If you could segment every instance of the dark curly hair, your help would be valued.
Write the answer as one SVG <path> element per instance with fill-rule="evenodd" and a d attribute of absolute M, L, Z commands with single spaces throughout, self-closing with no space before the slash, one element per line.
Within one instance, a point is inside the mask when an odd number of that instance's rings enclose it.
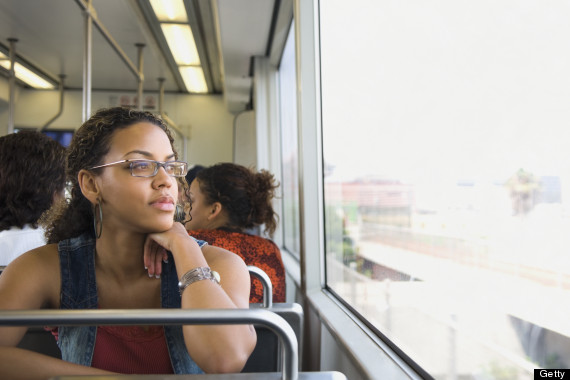
<path fill-rule="evenodd" d="M 272 236 L 277 226 L 278 218 L 272 207 L 272 200 L 275 196 L 275 191 L 279 185 L 272 174 L 264 169 L 258 172 L 240 165 L 231 163 L 219 163 L 201 170 L 196 175 L 200 190 L 204 193 L 207 203 L 220 202 L 228 213 L 229 221 L 227 228 L 242 231 L 264 224 L 266 233 Z"/>
<path fill-rule="evenodd" d="M 63 193 L 65 186 L 65 148 L 55 141 L 44 134 L 36 131 L 21 131 L 0 137 L 0 232 L 15 226 L 21 228 L 28 223 L 36 229 L 41 215 L 52 206 L 56 193 Z"/>
<path fill-rule="evenodd" d="M 102 160 L 109 151 L 111 139 L 116 131 L 123 129 L 140 122 L 147 122 L 157 126 L 164 130 L 170 141 L 174 154 L 178 156 L 173 144 L 174 140 L 165 122 L 159 117 L 149 112 L 133 110 L 121 107 L 116 107 L 99 110 L 76 131 L 68 148 L 66 172 L 67 179 L 71 185 L 71 199 L 60 209 L 53 208 L 46 227 L 46 235 L 49 243 L 57 243 L 63 240 L 78 236 L 86 232 L 94 235 L 93 216 L 92 204 L 82 194 L 78 181 L 78 174 L 80 170 L 103 164 Z M 94 169 L 95 173 L 102 169 Z"/>

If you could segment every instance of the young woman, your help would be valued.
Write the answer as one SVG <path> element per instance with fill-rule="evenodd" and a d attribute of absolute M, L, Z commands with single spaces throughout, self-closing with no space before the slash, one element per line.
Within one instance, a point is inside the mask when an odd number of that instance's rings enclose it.
<path fill-rule="evenodd" d="M 250 286 L 249 274 L 243 261 L 230 252 L 190 238 L 182 224 L 173 222 L 178 189 L 177 178 L 186 175 L 186 163 L 177 161 L 172 136 L 163 121 L 149 113 L 120 108 L 112 108 L 99 111 L 78 129 L 70 145 L 67 158 L 67 175 L 71 185 L 71 200 L 56 214 L 48 227 L 48 245 L 27 252 L 11 263 L 0 277 L 0 309 L 108 309 L 143 308 L 224 309 L 247 308 Z M 45 379 L 55 375 L 71 374 L 132 373 L 174 373 L 239 372 L 255 346 L 256 336 L 252 325 L 190 325 L 186 326 L 144 327 L 139 326 L 59 327 L 57 333 L 63 361 L 15 348 L 27 329 L 16 327 L 0 328 L 0 378 Z M 161 276 L 155 274 L 157 261 L 161 261 Z"/>
<path fill-rule="evenodd" d="M 257 172 L 243 166 L 231 163 L 220 163 L 197 171 L 195 179 L 190 183 L 190 219 L 185 225 L 191 236 L 208 242 L 209 244 L 227 249 L 239 255 L 247 265 L 256 266 L 265 271 L 272 281 L 274 302 L 285 302 L 285 272 L 280 251 L 276 244 L 268 239 L 249 232 L 263 225 L 265 233 L 272 237 L 277 225 L 277 217 L 272 206 L 275 191 L 278 186 L 272 174 L 264 170 Z M 263 299 L 263 286 L 257 278 L 252 278 L 250 302 L 260 303 Z"/>
<path fill-rule="evenodd" d="M 0 137 L 0 266 L 6 266 L 15 258 L 23 253 L 46 243 L 43 229 L 38 223 L 43 213 L 49 209 L 54 202 L 64 198 L 65 178 L 65 148 L 46 135 L 37 131 L 21 131 Z"/>

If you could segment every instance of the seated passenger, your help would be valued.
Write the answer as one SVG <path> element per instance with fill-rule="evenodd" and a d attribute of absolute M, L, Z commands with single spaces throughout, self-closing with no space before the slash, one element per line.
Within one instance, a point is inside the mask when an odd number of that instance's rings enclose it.
<path fill-rule="evenodd" d="M 54 202 L 64 198 L 65 178 L 65 148 L 52 139 L 37 131 L 21 131 L 0 137 L 0 266 L 5 266 L 24 252 L 45 244 L 44 229 L 39 226 L 40 216 L 51 207 Z"/>
<path fill-rule="evenodd" d="M 188 184 L 188 185 L 192 185 L 191 184 L 196 177 L 197 173 L 204 169 L 205 167 L 206 166 L 199 165 L 195 165 L 190 168 L 185 177 Z"/>
<path fill-rule="evenodd" d="M 171 134 L 162 120 L 149 113 L 117 107 L 98 111 L 77 130 L 68 149 L 67 162 L 68 180 L 71 184 L 71 200 L 53 214 L 47 229 L 48 244 L 25 253 L 12 262 L 0 277 L 0 309 L 144 309 L 171 308 L 194 309 L 236 309 L 249 307 L 250 277 L 245 264 L 237 255 L 190 237 L 182 224 L 173 221 L 178 190 L 177 178 L 186 175 L 186 163 L 178 161 Z M 142 374 L 240 372 L 257 342 L 253 325 L 196 325 L 168 326 L 62 326 L 58 328 L 58 340 L 63 360 L 15 348 L 27 329 L 23 327 L 0 327 L 0 364 L 0 379 L 13 379 L 21 377 L 45 379 L 58 375 L 119 373 Z M 164 256 L 168 256 L 158 273 L 155 262 Z"/>
<path fill-rule="evenodd" d="M 273 287 L 273 302 L 285 302 L 285 272 L 280 251 L 276 244 L 270 240 L 249 232 L 264 225 L 266 233 L 271 237 L 277 226 L 277 217 L 271 204 L 275 190 L 278 186 L 272 174 L 264 170 L 257 172 L 233 163 L 222 163 L 200 170 L 190 185 L 190 219 L 185 225 L 191 236 L 206 241 L 212 245 L 222 247 L 239 255 L 247 265 L 253 265 L 265 271 L 271 280 Z M 250 303 L 263 303 L 263 288 L 259 279 L 252 278 Z"/>

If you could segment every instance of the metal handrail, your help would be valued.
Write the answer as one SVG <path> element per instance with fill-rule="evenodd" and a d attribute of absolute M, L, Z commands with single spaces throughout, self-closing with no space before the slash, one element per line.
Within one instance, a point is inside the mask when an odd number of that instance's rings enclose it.
<path fill-rule="evenodd" d="M 63 112 L 64 106 L 64 82 L 66 75 L 62 74 L 60 74 L 59 91 L 60 99 L 58 112 L 48 121 L 43 125 L 40 129 L 41 132 L 45 131 L 49 126 L 51 124 L 58 118 L 60 117 Z"/>
<path fill-rule="evenodd" d="M 164 111 L 163 107 L 164 99 L 164 84 L 165 78 L 158 78 L 159 84 L 159 99 L 158 104 L 159 112 L 163 120 L 165 120 L 169 126 L 173 128 L 178 132 L 184 137 L 186 137 L 186 135 L 180 126 L 179 126 L 172 120 L 168 116 Z M 184 143 L 186 140 L 184 138 Z M 186 151 L 186 149 L 183 150 Z"/>
<path fill-rule="evenodd" d="M 114 310 L 0 310 L 0 326 L 39 326 L 54 325 L 58 326 L 99 325 L 172 325 L 195 324 L 199 325 L 220 324 L 259 324 L 265 326 L 274 332 L 280 339 L 283 350 L 283 363 L 282 380 L 298 380 L 298 372 L 297 340 L 294 332 L 289 324 L 280 316 L 268 310 L 262 309 L 197 309 L 193 310 L 171 309 L 116 309 Z"/>
<path fill-rule="evenodd" d="M 142 74 L 124 51 L 106 28 L 99 19 L 96 13 L 92 4 L 91 0 L 86 1 L 84 0 L 76 0 L 76 3 L 80 6 L 83 11 L 88 13 L 93 23 L 97 27 L 101 34 L 115 51 L 128 68 L 137 79 L 142 79 Z"/>
<path fill-rule="evenodd" d="M 266 308 L 272 308 L 272 299 L 273 293 L 271 280 L 270 279 L 266 272 L 259 268 L 255 266 L 247 266 L 250 273 L 260 280 L 263 286 L 263 306 Z"/>

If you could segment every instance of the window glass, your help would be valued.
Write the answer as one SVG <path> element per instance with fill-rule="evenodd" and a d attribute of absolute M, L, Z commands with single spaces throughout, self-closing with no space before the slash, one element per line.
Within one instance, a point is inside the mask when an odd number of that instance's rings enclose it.
<path fill-rule="evenodd" d="M 534 368 L 568 368 L 570 364 L 570 186 L 570 22 L 570 3 L 563 1 L 524 0 L 354 1 L 329 0 L 320 2 L 322 108 L 327 286 L 355 309 L 422 368 L 438 379 L 532 379 Z"/>
<path fill-rule="evenodd" d="M 299 249 L 299 202 L 297 132 L 296 81 L 295 56 L 295 39 L 294 29 L 292 23 L 287 39 L 279 68 L 279 94 L 282 149 L 282 178 L 281 187 L 283 194 L 283 215 L 282 219 L 284 234 L 284 245 L 286 249 L 298 257 Z"/>

